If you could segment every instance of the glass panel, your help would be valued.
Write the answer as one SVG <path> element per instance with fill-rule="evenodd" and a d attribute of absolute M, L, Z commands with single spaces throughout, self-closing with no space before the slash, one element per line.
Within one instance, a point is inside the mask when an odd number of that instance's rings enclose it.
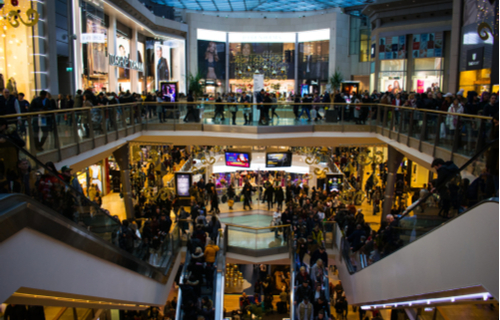
<path fill-rule="evenodd" d="M 439 125 L 440 131 L 440 136 L 438 146 L 446 149 L 451 151 L 454 142 L 455 132 L 459 126 L 459 116 L 445 115 L 441 115 L 441 121 Z"/>
<path fill-rule="evenodd" d="M 63 147 L 72 144 L 76 142 L 77 137 L 75 137 L 74 132 L 72 117 L 72 112 L 66 112 L 64 113 L 58 113 L 56 116 L 59 141 L 60 146 Z"/>
<path fill-rule="evenodd" d="M 414 59 L 415 67 L 415 71 L 428 70 L 442 70 L 443 68 L 443 63 L 442 65 L 443 59 L 441 58 L 416 58 L 418 59 Z"/>
<path fill-rule="evenodd" d="M 104 108 L 105 116 L 105 123 L 106 129 L 108 133 L 116 131 L 116 127 L 117 125 L 116 121 L 117 121 L 116 113 L 116 109 L 114 107 Z"/>
<path fill-rule="evenodd" d="M 414 112 L 413 110 L 413 115 L 412 128 L 411 137 L 416 139 L 420 139 L 422 128 L 424 116 L 424 112 L 416 110 Z"/>
<path fill-rule="evenodd" d="M 413 110 L 403 109 L 400 112 L 400 121 L 402 121 L 400 134 L 408 135 L 409 133 L 409 131 L 411 115 L 413 112 Z"/>
<path fill-rule="evenodd" d="M 88 114 L 87 110 L 84 110 L 80 111 L 76 111 L 75 113 L 75 117 L 77 122 L 77 126 L 78 138 L 81 143 L 85 140 L 89 140 L 90 138 L 90 128 L 88 122 Z"/>
<path fill-rule="evenodd" d="M 35 148 L 38 154 L 45 151 L 51 151 L 56 149 L 56 141 L 54 133 L 55 119 L 54 114 L 41 114 L 32 118 L 32 124 L 34 136 L 34 140 Z"/>
<path fill-rule="evenodd" d="M 402 71 L 406 70 L 406 64 L 407 60 L 405 59 L 401 59 L 397 60 L 381 60 L 380 71 Z"/>
<path fill-rule="evenodd" d="M 471 156 L 476 152 L 477 148 L 477 143 L 479 135 L 479 130 L 481 123 L 481 119 L 472 118 L 464 117 L 460 117 L 459 126 L 460 134 L 457 143 L 457 148 L 456 152 L 464 155 Z"/>
<path fill-rule="evenodd" d="M 426 115 L 426 129 L 422 138 L 422 141 L 427 142 L 433 145 L 435 141 L 437 135 L 441 133 L 440 127 L 438 124 L 438 114 L 428 112 Z"/>
<path fill-rule="evenodd" d="M 90 129 L 94 131 L 94 137 L 96 137 L 104 134 L 104 126 L 105 122 L 104 113 L 104 109 L 100 108 L 92 108 L 91 113 L 91 124 L 92 128 Z"/>

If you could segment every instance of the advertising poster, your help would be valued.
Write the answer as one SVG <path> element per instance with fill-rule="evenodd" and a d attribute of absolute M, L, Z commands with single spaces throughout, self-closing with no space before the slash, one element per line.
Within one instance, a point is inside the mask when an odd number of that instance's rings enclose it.
<path fill-rule="evenodd" d="M 144 43 L 138 42 L 137 43 L 137 50 L 138 48 L 137 55 L 137 61 L 140 63 L 144 63 L 145 61 L 145 48 Z M 145 77 L 143 72 L 139 72 L 139 78 Z"/>
<path fill-rule="evenodd" d="M 108 74 L 108 60 L 106 56 L 106 36 L 107 30 L 102 20 L 92 15 L 86 15 L 86 35 L 93 35 L 86 40 L 85 42 L 83 38 L 83 33 L 81 41 L 84 47 L 86 46 L 88 59 L 87 59 L 89 74 L 91 76 L 93 75 Z M 95 40 L 99 37 L 99 41 Z M 104 41 L 100 41 L 103 37 Z"/>
<path fill-rule="evenodd" d="M 126 38 L 122 37 L 118 37 L 116 38 L 118 51 L 116 54 L 117 56 L 126 57 L 128 60 L 130 57 L 130 40 Z M 118 80 L 126 80 L 130 79 L 130 70 L 128 69 L 122 68 L 118 68 L 119 70 Z"/>
<path fill-rule="evenodd" d="M 403 83 L 401 79 L 383 79 L 385 80 L 381 80 L 382 84 L 381 92 L 389 92 L 395 94 L 400 93 L 403 89 Z"/>
<path fill-rule="evenodd" d="M 413 35 L 413 50 L 412 54 L 413 58 L 423 58 L 438 57 L 442 57 L 443 43 L 443 35 L 442 31 L 437 33 L 428 33 Z"/>
<path fill-rule="evenodd" d="M 177 98 L 177 82 L 161 82 L 160 92 L 161 90 L 163 100 L 167 102 L 175 102 Z"/>
<path fill-rule="evenodd" d="M 154 68 L 155 74 L 155 82 L 157 85 L 156 87 L 159 91 L 161 81 L 169 81 L 171 77 L 170 68 L 171 64 L 170 63 L 170 47 L 164 45 L 160 42 L 155 42 L 155 49 L 154 62 L 155 70 Z"/>
<path fill-rule="evenodd" d="M 220 80 L 226 79 L 225 71 L 226 49 L 226 43 L 222 42 L 202 40 L 198 40 L 198 69 L 201 74 L 203 79 Z"/>
<path fill-rule="evenodd" d="M 179 197 L 190 197 L 189 191 L 191 184 L 191 174 L 187 173 L 175 173 L 176 183 L 176 192 Z"/>
<path fill-rule="evenodd" d="M 423 80 L 417 80 L 417 93 L 424 93 L 425 88 L 425 84 Z"/>
<path fill-rule="evenodd" d="M 406 36 L 395 36 L 393 37 L 385 37 L 379 39 L 379 60 L 398 59 L 406 59 Z"/>
<path fill-rule="evenodd" d="M 283 167 L 290 167 L 292 162 L 292 154 L 290 153 L 268 153 L 266 156 L 266 168 Z"/>
<path fill-rule="evenodd" d="M 249 156 L 247 153 L 236 153 L 226 152 L 225 156 L 226 158 L 226 166 L 231 166 L 248 168 L 250 167 L 250 163 Z"/>

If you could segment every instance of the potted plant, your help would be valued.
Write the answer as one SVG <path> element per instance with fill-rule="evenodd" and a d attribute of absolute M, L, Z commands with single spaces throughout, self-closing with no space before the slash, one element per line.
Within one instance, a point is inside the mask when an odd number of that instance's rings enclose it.
<path fill-rule="evenodd" d="M 201 83 L 202 77 L 201 73 L 197 72 L 195 75 L 191 74 L 188 77 L 188 87 L 189 89 L 192 93 L 194 100 L 197 101 L 198 97 L 203 95 L 203 88 Z"/>
<path fill-rule="evenodd" d="M 329 82 L 332 89 L 333 90 L 339 90 L 342 82 L 343 80 L 343 76 L 341 72 L 337 68 L 334 74 L 330 77 Z"/>

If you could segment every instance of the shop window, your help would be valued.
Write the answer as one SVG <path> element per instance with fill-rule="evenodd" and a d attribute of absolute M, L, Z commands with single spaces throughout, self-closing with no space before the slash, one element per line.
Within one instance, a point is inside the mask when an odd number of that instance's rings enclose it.
<path fill-rule="evenodd" d="M 412 76 L 412 86 L 411 90 L 418 93 L 422 93 L 427 92 L 429 87 L 433 93 L 439 91 L 442 86 L 443 76 L 443 58 L 418 58 L 414 60 L 415 71 Z"/>
<path fill-rule="evenodd" d="M 361 29 L 360 32 L 359 54 L 359 62 L 366 62 L 370 61 L 370 30 L 368 29 Z"/>
<path fill-rule="evenodd" d="M 485 91 L 490 91 L 490 79 L 491 69 L 482 69 L 480 70 L 476 70 L 466 71 L 460 72 L 459 84 L 459 88 L 464 90 L 465 97 L 469 90 L 470 91 L 474 91 L 480 94 Z"/>
<path fill-rule="evenodd" d="M 26 26 L 24 23 L 20 23 L 18 28 L 14 28 L 6 19 L 0 20 L 0 26 L 2 35 L 0 38 L 0 90 L 7 88 L 11 90 L 11 94 L 16 92 L 20 92 L 24 93 L 26 99 L 31 100 L 35 94 L 35 80 L 33 34 L 35 28 Z M 32 5 L 31 1 L 20 0 L 18 6 L 14 7 L 10 1 L 6 1 L 2 9 L 5 14 L 13 10 L 22 12 L 21 15 L 25 17 L 25 13 Z M 34 2 L 33 6 L 36 6 L 36 2 Z"/>
<path fill-rule="evenodd" d="M 382 60 L 381 63 L 379 77 L 379 90 L 382 92 L 390 92 L 394 94 L 398 93 L 405 90 L 406 86 L 405 79 L 406 75 L 407 63 L 407 59 L 399 59 L 397 60 Z"/>

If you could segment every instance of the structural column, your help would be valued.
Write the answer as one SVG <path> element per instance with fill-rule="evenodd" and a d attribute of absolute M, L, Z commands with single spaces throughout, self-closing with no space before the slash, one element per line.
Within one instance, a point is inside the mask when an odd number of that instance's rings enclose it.
<path fill-rule="evenodd" d="M 391 146 L 388 146 L 388 171 L 387 180 L 384 198 L 383 209 L 382 213 L 381 222 L 383 222 L 386 216 L 391 213 L 392 206 L 394 202 L 395 185 L 396 181 L 397 173 L 399 167 L 403 159 L 404 155 L 400 152 Z"/>
<path fill-rule="evenodd" d="M 133 61 L 138 61 L 137 54 L 138 50 L 137 49 L 138 33 L 136 28 L 132 28 L 132 36 L 130 50 L 130 57 L 129 59 Z M 130 69 L 131 83 L 131 92 L 137 92 L 141 94 L 143 93 L 139 91 L 138 78 L 138 71 L 136 70 Z"/>
<path fill-rule="evenodd" d="M 116 18 L 114 15 L 110 15 L 109 18 L 108 37 L 107 35 L 108 47 L 108 52 L 115 55 L 117 54 L 116 35 Z M 117 67 L 108 64 L 108 76 L 109 74 L 108 81 L 109 81 L 108 86 L 108 92 L 118 92 L 118 84 Z"/>
<path fill-rule="evenodd" d="M 121 175 L 122 190 L 123 198 L 125 206 L 126 215 L 128 219 L 134 218 L 134 212 L 132 198 L 132 191 L 130 175 L 130 167 L 129 158 L 130 160 L 129 152 L 130 148 L 129 143 L 112 152 L 113 155 L 120 169 Z"/>

